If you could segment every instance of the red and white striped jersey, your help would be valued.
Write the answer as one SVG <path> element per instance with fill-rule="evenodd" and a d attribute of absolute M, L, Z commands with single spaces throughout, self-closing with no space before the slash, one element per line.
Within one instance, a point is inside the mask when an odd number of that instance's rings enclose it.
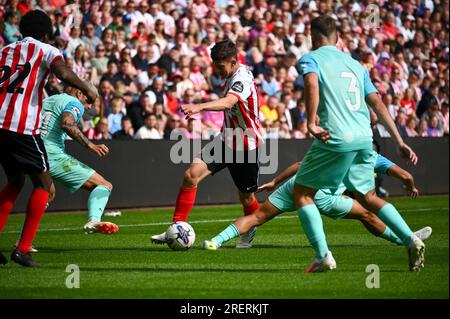
<path fill-rule="evenodd" d="M 31 135 L 35 135 L 39 133 L 40 123 L 40 115 L 42 107 L 43 89 L 48 77 L 51 64 L 58 59 L 62 57 L 58 49 L 30 37 L 24 39 L 8 45 L 0 51 L 0 129 L 7 130 L 21 134 Z"/>
<path fill-rule="evenodd" d="M 236 96 L 240 100 L 231 108 L 224 111 L 224 120 L 221 135 L 223 141 L 225 141 L 227 146 L 235 150 L 252 150 L 258 148 L 263 139 L 260 127 L 259 112 L 259 101 L 257 87 L 252 73 L 245 65 L 241 65 L 237 71 L 229 78 L 225 82 L 222 88 L 224 96 L 231 94 Z"/>

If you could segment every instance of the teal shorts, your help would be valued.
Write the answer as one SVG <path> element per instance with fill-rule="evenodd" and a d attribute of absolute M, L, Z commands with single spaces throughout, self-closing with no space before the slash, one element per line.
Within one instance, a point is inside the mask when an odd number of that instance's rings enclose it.
<path fill-rule="evenodd" d="M 334 219 L 344 218 L 350 211 L 354 202 L 351 198 L 345 197 L 340 193 L 333 193 L 329 190 L 319 190 L 315 196 L 314 201 L 321 214 Z M 270 203 L 282 212 L 296 211 L 297 209 L 293 199 L 293 189 L 295 181 L 295 176 L 282 185 L 268 197 Z"/>
<path fill-rule="evenodd" d="M 50 169 L 50 173 L 53 180 L 62 184 L 67 188 L 68 188 L 70 192 L 74 192 L 81 188 L 90 178 L 95 172 L 95 170 L 80 162 L 73 157 L 63 152 L 59 153 L 48 153 L 48 158 Z"/>
<path fill-rule="evenodd" d="M 306 154 L 296 175 L 295 183 L 310 188 L 319 190 L 324 189 L 338 190 L 342 182 L 348 190 L 353 192 L 355 191 L 364 195 L 376 187 L 373 175 L 376 156 L 372 149 L 366 149 L 344 152 L 336 152 L 325 149 L 313 144 Z"/>

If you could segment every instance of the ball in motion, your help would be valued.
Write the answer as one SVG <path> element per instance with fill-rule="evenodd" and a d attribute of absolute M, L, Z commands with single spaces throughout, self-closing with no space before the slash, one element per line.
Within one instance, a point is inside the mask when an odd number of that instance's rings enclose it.
<path fill-rule="evenodd" d="M 185 222 L 176 222 L 169 226 L 166 232 L 166 241 L 169 247 L 173 250 L 186 250 L 190 248 L 194 244 L 195 240 L 195 232 L 192 226 Z"/>

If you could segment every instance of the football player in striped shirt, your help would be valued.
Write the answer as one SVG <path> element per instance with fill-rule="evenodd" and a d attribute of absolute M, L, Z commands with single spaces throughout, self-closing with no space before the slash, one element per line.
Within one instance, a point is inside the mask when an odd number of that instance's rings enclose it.
<path fill-rule="evenodd" d="M 48 201 L 51 180 L 47 156 L 43 142 L 39 134 L 41 122 L 40 115 L 42 107 L 43 90 L 49 74 L 52 71 L 59 79 L 82 91 L 87 98 L 89 103 L 93 103 L 98 96 L 97 92 L 77 77 L 73 71 L 65 65 L 61 55 L 57 49 L 46 43 L 52 32 L 52 22 L 45 12 L 38 10 L 29 12 L 21 18 L 19 29 L 24 39 L 7 45 L 0 52 L 0 148 L 2 152 L 0 163 L 7 176 L 7 184 L 0 192 L 0 232 L 2 231 L 12 208 L 24 184 L 26 175 L 30 176 L 34 188 L 28 203 L 25 220 L 18 246 L 11 254 L 11 260 L 23 266 L 32 267 L 39 267 L 38 263 L 34 262 L 29 251 Z M 8 263 L 6 257 L 0 252 L 0 265 Z"/>
<path fill-rule="evenodd" d="M 217 137 L 202 149 L 201 154 L 197 157 L 186 171 L 177 197 L 175 209 L 173 215 L 173 222 L 186 221 L 195 201 L 198 184 L 211 175 L 215 174 L 227 167 L 238 190 L 240 200 L 243 206 L 244 215 L 252 214 L 259 206 L 254 194 L 258 187 L 259 166 L 258 157 L 259 144 L 263 141 L 260 129 L 258 92 L 252 72 L 238 62 L 236 45 L 230 40 L 224 40 L 215 44 L 211 51 L 211 55 L 215 69 L 225 82 L 222 87 L 223 97 L 214 101 L 198 104 L 187 104 L 181 107 L 187 118 L 203 111 L 211 111 L 224 112 L 224 120 L 221 132 Z M 236 248 L 249 248 L 257 228 L 253 228 L 241 236 L 241 241 L 237 244 Z M 153 243 L 165 243 L 165 232 L 151 237 Z"/>

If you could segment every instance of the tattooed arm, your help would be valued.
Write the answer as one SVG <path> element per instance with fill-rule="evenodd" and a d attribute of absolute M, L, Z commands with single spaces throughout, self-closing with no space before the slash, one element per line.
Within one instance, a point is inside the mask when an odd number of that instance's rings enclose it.
<path fill-rule="evenodd" d="M 95 153 L 100 157 L 105 156 L 110 152 L 107 146 L 103 144 L 99 145 L 96 145 L 89 141 L 83 133 L 78 127 L 76 122 L 73 116 L 70 112 L 63 112 L 61 120 L 61 126 L 64 131 L 74 140 L 91 151 Z"/>

